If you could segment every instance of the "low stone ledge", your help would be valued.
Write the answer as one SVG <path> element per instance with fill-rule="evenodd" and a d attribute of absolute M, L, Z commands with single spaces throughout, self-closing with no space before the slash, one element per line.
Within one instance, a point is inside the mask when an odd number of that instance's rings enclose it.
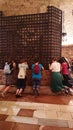
<path fill-rule="evenodd" d="M 47 95 L 52 95 L 52 93 L 50 89 L 50 86 L 40 86 L 40 88 L 39 93 L 44 95 L 49 94 Z M 24 91 L 25 94 L 32 94 L 32 86 L 26 86 L 25 90 Z M 11 86 L 8 92 L 11 93 L 15 93 L 16 91 L 16 86 Z"/>
<path fill-rule="evenodd" d="M 49 86 L 50 84 L 51 77 L 50 79 L 51 75 L 50 77 L 51 74 L 49 70 L 46 70 L 42 71 L 42 76 L 43 74 L 41 82 L 41 86 Z M 27 84 L 28 86 L 32 86 L 32 72 L 33 71 L 29 70 L 27 72 Z M 5 84 L 5 77 L 2 69 L 0 69 L 0 85 Z M 18 70 L 15 70 L 13 74 L 12 73 L 12 77 L 13 85 L 15 83 L 17 78 L 17 74 Z M 11 82 L 11 84 L 12 84 L 12 83 Z"/>

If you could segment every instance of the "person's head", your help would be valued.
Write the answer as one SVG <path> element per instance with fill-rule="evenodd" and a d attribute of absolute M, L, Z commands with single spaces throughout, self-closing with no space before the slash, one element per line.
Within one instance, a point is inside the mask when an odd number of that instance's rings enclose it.
<path fill-rule="evenodd" d="M 34 63 L 39 63 L 39 59 L 37 58 L 35 58 L 34 61 Z"/>
<path fill-rule="evenodd" d="M 57 61 L 57 59 L 58 58 L 54 57 L 52 58 L 52 62 Z"/>
<path fill-rule="evenodd" d="M 61 57 L 59 60 L 59 61 L 62 65 L 63 62 L 67 62 L 65 58 L 66 57 Z"/>
<path fill-rule="evenodd" d="M 5 65 L 9 64 L 7 63 L 9 62 L 5 62 Z"/>
<path fill-rule="evenodd" d="M 21 59 L 21 63 L 27 62 L 27 59 Z"/>

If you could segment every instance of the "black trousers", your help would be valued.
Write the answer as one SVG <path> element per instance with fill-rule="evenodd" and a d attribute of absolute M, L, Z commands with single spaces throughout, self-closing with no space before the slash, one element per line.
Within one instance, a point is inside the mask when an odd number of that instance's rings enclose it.
<path fill-rule="evenodd" d="M 65 85 L 71 88 L 72 87 L 72 83 L 71 85 L 69 81 L 70 79 L 68 75 L 63 75 L 63 85 Z"/>

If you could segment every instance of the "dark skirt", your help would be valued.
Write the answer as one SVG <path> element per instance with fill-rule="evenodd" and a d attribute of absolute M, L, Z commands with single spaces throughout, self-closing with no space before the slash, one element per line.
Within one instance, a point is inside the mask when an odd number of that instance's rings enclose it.
<path fill-rule="evenodd" d="M 17 79 L 17 86 L 16 84 L 17 89 L 21 89 L 22 88 L 24 90 L 26 86 L 26 83 L 27 77 L 23 78 L 25 79 Z"/>
<path fill-rule="evenodd" d="M 52 72 L 51 77 L 51 88 L 52 92 L 55 92 L 56 93 L 61 91 L 63 87 L 62 80 L 62 76 L 60 72 Z"/>

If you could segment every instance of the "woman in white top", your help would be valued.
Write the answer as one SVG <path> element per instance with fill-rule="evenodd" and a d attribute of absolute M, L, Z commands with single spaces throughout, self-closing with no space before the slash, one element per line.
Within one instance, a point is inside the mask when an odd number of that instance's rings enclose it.
<path fill-rule="evenodd" d="M 64 91 L 62 81 L 62 76 L 60 72 L 61 70 L 61 66 L 59 62 L 57 62 L 57 58 L 54 57 L 52 60 L 51 66 L 49 63 L 49 69 L 50 69 L 52 73 L 51 74 L 51 88 L 52 92 L 57 93 L 62 91 L 63 89 Z"/>
<path fill-rule="evenodd" d="M 26 86 L 26 77 L 27 79 L 26 74 L 26 70 L 28 69 L 28 65 L 26 60 L 22 60 L 20 64 L 18 64 L 19 71 L 18 74 L 17 84 L 16 97 L 21 97 L 22 95 L 21 96 L 22 92 Z"/>

